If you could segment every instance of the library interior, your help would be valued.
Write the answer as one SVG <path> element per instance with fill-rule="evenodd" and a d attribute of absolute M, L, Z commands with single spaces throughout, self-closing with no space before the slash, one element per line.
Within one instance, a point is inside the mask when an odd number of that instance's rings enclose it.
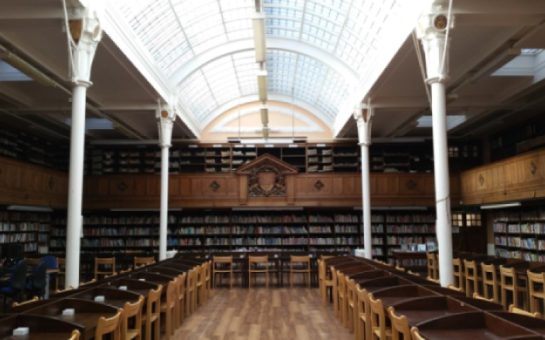
<path fill-rule="evenodd" d="M 516 0 L 1 0 L 0 5 L 0 339 L 156 339 L 545 339 L 545 0 Z"/>

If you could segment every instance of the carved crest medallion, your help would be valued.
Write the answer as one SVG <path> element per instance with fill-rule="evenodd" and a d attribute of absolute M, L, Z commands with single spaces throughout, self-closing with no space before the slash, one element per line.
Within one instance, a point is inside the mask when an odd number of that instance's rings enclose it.
<path fill-rule="evenodd" d="M 238 175 L 247 176 L 248 194 L 249 197 L 276 197 L 287 196 L 287 191 L 286 176 L 297 174 L 297 169 L 291 165 L 269 154 L 265 154 L 260 156 L 253 161 L 242 166 L 236 172 Z"/>
<path fill-rule="evenodd" d="M 282 196 L 286 194 L 286 189 L 284 176 L 281 175 L 280 171 L 273 166 L 269 165 L 265 165 L 257 168 L 252 169 L 249 179 L 249 196 L 254 197 Z"/>

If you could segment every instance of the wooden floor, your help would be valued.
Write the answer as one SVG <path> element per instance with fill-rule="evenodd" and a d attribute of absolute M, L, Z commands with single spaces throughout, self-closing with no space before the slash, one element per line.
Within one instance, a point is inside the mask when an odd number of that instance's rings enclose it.
<path fill-rule="evenodd" d="M 353 339 L 353 335 L 344 328 L 334 316 L 330 306 L 323 306 L 320 299 L 318 289 L 295 288 L 268 289 L 264 288 L 254 288 L 250 289 L 215 289 L 210 300 L 185 321 L 175 334 L 174 339 L 202 340 L 233 339 L 246 339 L 250 340 L 259 339 L 292 339 L 303 340 L 334 339 L 338 340 Z"/>

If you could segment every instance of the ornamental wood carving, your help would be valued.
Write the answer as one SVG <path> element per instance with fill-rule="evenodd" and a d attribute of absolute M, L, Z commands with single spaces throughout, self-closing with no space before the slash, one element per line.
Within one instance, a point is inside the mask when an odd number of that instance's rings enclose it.
<path fill-rule="evenodd" d="M 297 169 L 289 164 L 269 154 L 264 154 L 253 161 L 240 167 L 236 173 L 239 175 L 244 175 L 248 176 L 248 197 L 272 197 L 287 196 L 287 191 L 286 176 L 297 174 Z"/>

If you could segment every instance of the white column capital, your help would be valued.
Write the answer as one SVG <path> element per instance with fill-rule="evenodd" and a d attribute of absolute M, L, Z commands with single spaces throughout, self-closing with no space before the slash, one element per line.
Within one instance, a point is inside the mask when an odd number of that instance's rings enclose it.
<path fill-rule="evenodd" d="M 425 53 L 427 77 L 427 81 L 429 84 L 439 82 L 443 83 L 447 80 L 449 67 L 448 48 L 444 48 L 448 41 L 449 37 L 447 32 L 454 27 L 454 18 L 451 14 L 450 18 L 447 10 L 447 1 L 443 0 L 436 0 L 432 2 L 429 11 L 421 16 L 417 25 L 416 30 L 417 37 L 422 41 Z"/>
<path fill-rule="evenodd" d="M 81 7 L 73 8 L 69 11 L 70 33 L 69 32 L 70 41 L 72 81 L 75 85 L 88 87 L 92 85 L 90 79 L 91 67 L 98 44 L 102 37 L 102 29 L 96 11 L 89 8 Z"/>
<path fill-rule="evenodd" d="M 354 119 L 356 120 L 358 132 L 359 145 L 369 146 L 371 143 L 371 139 L 372 119 L 374 114 L 374 110 L 372 106 L 368 104 L 365 108 L 361 105 L 354 110 L 353 115 Z"/>
<path fill-rule="evenodd" d="M 156 117 L 158 122 L 159 138 L 159 143 L 162 148 L 167 147 L 167 148 L 171 146 L 172 134 L 173 124 L 176 118 L 176 113 L 172 108 L 168 107 L 158 108 L 156 113 Z"/>

